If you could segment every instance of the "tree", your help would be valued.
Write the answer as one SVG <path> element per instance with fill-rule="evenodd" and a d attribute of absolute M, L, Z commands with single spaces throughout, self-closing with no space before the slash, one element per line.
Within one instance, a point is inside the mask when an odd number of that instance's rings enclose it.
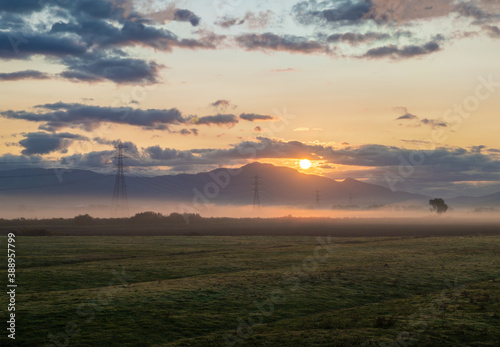
<path fill-rule="evenodd" d="M 435 198 L 437 199 L 431 199 L 429 202 L 429 203 L 432 207 L 432 209 L 431 210 L 436 212 L 439 214 L 445 213 L 448 209 L 448 206 L 443 199 L 439 198 Z"/>
<path fill-rule="evenodd" d="M 150 211 L 146 211 L 146 212 L 137 213 L 136 215 L 130 218 L 131 221 L 135 223 L 157 223 L 162 221 L 163 217 L 162 213 L 158 213 Z"/>
<path fill-rule="evenodd" d="M 90 225 L 94 223 L 94 218 L 87 214 L 83 215 L 79 215 L 73 218 L 73 222 L 78 225 Z"/>

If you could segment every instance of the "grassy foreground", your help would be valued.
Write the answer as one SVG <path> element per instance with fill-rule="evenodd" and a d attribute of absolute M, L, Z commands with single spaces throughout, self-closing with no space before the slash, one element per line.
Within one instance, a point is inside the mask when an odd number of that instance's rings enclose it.
<path fill-rule="evenodd" d="M 306 346 L 497 346 L 500 339 L 500 236 L 356 238 L 297 237 L 189 236 L 127 237 L 38 237 L 18 236 L 16 242 L 17 261 L 16 340 L 7 339 L 6 322 L 0 341 L 0 345 L 33 346 Z M 1 237 L 2 270 L 0 274 L 5 289 L 6 277 L 6 237 Z M 4 323 L 7 318 L 7 294 L 0 297 Z"/>

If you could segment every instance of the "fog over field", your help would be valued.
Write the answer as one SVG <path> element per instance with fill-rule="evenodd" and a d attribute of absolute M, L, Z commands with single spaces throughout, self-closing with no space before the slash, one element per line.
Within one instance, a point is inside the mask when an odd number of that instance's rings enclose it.
<path fill-rule="evenodd" d="M 357 206 L 349 207 L 322 208 L 287 206 L 262 206 L 244 205 L 238 206 L 209 204 L 205 205 L 196 205 L 183 201 L 179 202 L 147 200 L 129 202 L 129 215 L 149 211 L 156 212 L 166 215 L 173 213 L 194 213 L 206 217 L 255 218 L 272 218 L 289 216 L 307 218 L 316 218 L 389 219 L 410 219 L 414 222 L 419 220 L 440 222 L 462 220 L 466 219 L 480 223 L 486 221 L 499 221 L 500 211 L 475 211 L 473 206 L 461 206 L 457 208 L 452 208 L 443 215 L 438 215 L 430 209 L 429 204 L 413 205 L 371 206 L 361 207 Z M 31 197 L 20 199 L 10 199 L 8 204 L 0 204 L 2 211 L 2 218 L 8 219 L 17 218 L 71 218 L 77 215 L 88 214 L 97 218 L 109 218 L 112 214 L 112 203 L 107 199 L 86 199 L 66 197 L 65 199 Z"/>

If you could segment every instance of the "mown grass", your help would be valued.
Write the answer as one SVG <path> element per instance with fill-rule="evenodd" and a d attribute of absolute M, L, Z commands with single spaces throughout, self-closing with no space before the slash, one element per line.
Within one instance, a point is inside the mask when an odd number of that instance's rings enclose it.
<path fill-rule="evenodd" d="M 17 328 L 15 346 L 57 345 L 82 346 L 209 346 L 241 345 L 256 346 L 430 346 L 496 346 L 500 340 L 500 236 L 357 238 L 330 238 L 328 248 L 318 250 L 318 238 L 308 237 L 173 236 L 145 237 L 19 237 L 16 242 L 17 266 Z M 5 328 L 0 338 L 1 345 L 8 345 Z M 3 255 L 2 278 L 6 279 L 6 261 Z M 7 296 L 0 297 L 0 307 L 7 307 Z M 4 237 L 2 249 L 6 249 Z"/>

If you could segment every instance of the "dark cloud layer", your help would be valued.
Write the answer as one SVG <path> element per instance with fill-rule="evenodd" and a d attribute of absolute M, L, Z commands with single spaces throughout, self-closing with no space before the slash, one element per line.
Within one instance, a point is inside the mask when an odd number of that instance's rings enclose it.
<path fill-rule="evenodd" d="M 82 136 L 68 133 L 61 133 L 57 134 L 41 132 L 34 133 L 30 133 L 22 134 L 26 137 L 18 143 L 23 147 L 22 154 L 25 155 L 40 155 L 58 151 L 64 153 L 74 140 L 88 140 L 87 138 Z"/>
<path fill-rule="evenodd" d="M 225 125 L 232 126 L 239 122 L 236 116 L 231 114 L 219 114 L 217 115 L 206 116 L 200 117 L 196 117 L 192 118 L 192 120 L 194 124 L 206 125 Z"/>
<path fill-rule="evenodd" d="M 63 78 L 91 82 L 109 80 L 118 83 L 153 83 L 157 82 L 157 75 L 161 67 L 154 62 L 149 62 L 139 59 L 101 56 L 103 57 L 92 56 L 92 57 L 85 56 L 83 57 L 74 57 L 62 59 L 68 69 L 60 74 Z"/>
<path fill-rule="evenodd" d="M 174 15 L 174 20 L 184 22 L 188 22 L 192 24 L 190 25 L 197 26 L 199 25 L 200 19 L 199 17 L 189 10 L 185 9 L 176 9 Z"/>
<path fill-rule="evenodd" d="M 170 129 L 170 125 L 206 125 L 227 126 L 231 127 L 238 123 L 240 119 L 248 121 L 262 121 L 275 119 L 271 116 L 255 114 L 254 113 L 242 114 L 238 117 L 233 114 L 220 114 L 204 116 L 194 116 L 184 117 L 177 108 L 165 109 L 149 109 L 145 110 L 128 107 L 105 107 L 88 105 L 76 103 L 67 103 L 60 102 L 34 106 L 40 112 L 15 111 L 11 110 L 1 111 L 0 115 L 6 118 L 41 123 L 40 130 L 55 131 L 65 128 L 80 128 L 87 131 L 91 131 L 97 128 L 103 123 L 125 124 L 140 127 L 146 130 L 165 130 L 173 132 L 178 132 L 184 135 L 198 135 L 198 130 L 194 128 L 175 131 Z"/>
<path fill-rule="evenodd" d="M 417 119 L 419 118 L 415 115 L 408 113 L 405 114 L 397 118 L 397 120 L 410 120 Z"/>
<path fill-rule="evenodd" d="M 394 59 L 405 58 L 409 58 L 417 56 L 426 55 L 440 50 L 440 46 L 437 42 L 431 41 L 421 46 L 415 45 L 404 46 L 403 49 L 393 45 L 377 47 L 369 50 L 365 53 L 364 57 L 369 58 L 377 59 L 389 57 Z"/>
<path fill-rule="evenodd" d="M 256 114 L 250 113 L 252 114 L 242 114 L 240 115 L 240 119 L 241 119 L 252 122 L 256 121 L 260 121 L 273 120 L 274 118 L 273 116 L 267 115 L 262 115 Z"/>
<path fill-rule="evenodd" d="M 303 24 L 332 23 L 343 23 L 347 24 L 362 20 L 367 17 L 371 10 L 373 5 L 371 0 L 352 0 L 334 1 L 334 0 L 319 2 L 312 0 L 300 2 L 294 6 L 292 11 L 297 21 Z"/>
<path fill-rule="evenodd" d="M 453 176 L 453 180 L 475 180 L 473 176 L 495 177 L 500 179 L 500 161 L 489 155 L 479 153 L 475 150 L 469 151 L 462 148 L 432 148 L 426 145 L 421 149 L 416 150 L 391 146 L 369 144 L 357 147 L 334 148 L 330 146 L 312 145 L 296 141 L 282 141 L 261 137 L 256 141 L 249 141 L 243 142 L 229 149 L 203 150 L 202 158 L 210 158 L 215 160 L 240 159 L 285 158 L 303 158 L 320 159 L 333 165 L 337 164 L 376 168 L 374 172 L 397 172 L 401 166 L 408 165 L 410 161 L 416 158 L 421 161 L 418 166 L 421 176 L 427 180 L 431 178 L 435 180 L 441 177 L 446 181 L 448 173 Z"/>
<path fill-rule="evenodd" d="M 39 71 L 31 70 L 23 70 L 25 71 L 21 71 L 9 73 L 0 73 L 0 81 L 11 81 L 25 79 L 46 79 L 50 76 L 45 73 Z"/>
<path fill-rule="evenodd" d="M 349 33 L 333 34 L 327 37 L 327 41 L 333 43 L 342 42 L 346 42 L 355 45 L 357 44 L 370 42 L 380 40 L 388 39 L 392 36 L 386 33 L 381 33 L 369 32 L 363 34 L 359 33 L 347 32 Z"/>
<path fill-rule="evenodd" d="M 118 84 L 125 83 L 156 83 L 161 66 L 153 61 L 133 58 L 123 51 L 118 51 L 117 48 L 125 47 L 143 46 L 166 51 L 171 51 L 173 47 L 193 49 L 214 49 L 219 41 L 224 38 L 206 32 L 198 39 L 181 39 L 168 30 L 155 26 L 156 22 L 150 20 L 131 10 L 129 1 L 87 0 L 63 1 L 25 0 L 15 1 L 1 0 L 0 5 L 0 16 L 2 20 L 0 36 L 0 59 L 26 59 L 36 56 L 42 56 L 64 65 L 68 69 L 60 75 L 65 78 L 90 82 L 111 81 Z M 51 11 L 63 20 L 48 26 L 48 30 L 41 26 L 36 30 L 31 29 L 23 17 L 42 10 L 46 7 L 51 7 Z M 195 27 L 199 24 L 200 18 L 187 9 L 175 9 L 172 20 L 188 22 Z"/>
<path fill-rule="evenodd" d="M 25 59 L 35 55 L 40 55 L 52 57 L 61 57 L 75 55 L 80 55 L 86 52 L 88 46 L 83 42 L 75 38 L 54 36 L 49 34 L 27 33 L 19 31 L 13 31 L 5 32 L 0 32 L 0 59 Z"/>
<path fill-rule="evenodd" d="M 35 113 L 23 111 L 7 111 L 0 113 L 5 117 L 13 119 L 20 119 L 35 122 L 42 122 L 41 129 L 52 131 L 67 127 L 73 128 L 79 127 L 85 130 L 90 131 L 98 127 L 102 122 L 109 122 L 117 124 L 126 124 L 143 127 L 145 129 L 168 129 L 168 125 L 175 124 L 179 124 L 185 121 L 182 117 L 180 111 L 174 108 L 167 110 L 150 109 L 146 110 L 135 109 L 128 107 L 106 107 L 92 106 L 80 104 L 55 103 L 36 106 L 42 110 L 46 110 L 42 113 Z"/>
<path fill-rule="evenodd" d="M 497 26 L 491 25 L 487 25 L 482 28 L 488 33 L 488 35 L 492 38 L 500 38 L 500 28 Z"/>
<path fill-rule="evenodd" d="M 9 0 L 0 0 L 0 12 L 16 13 L 27 14 L 41 10 L 45 5 L 45 1 L 35 0 L 17 0 L 13 1 Z"/>
<path fill-rule="evenodd" d="M 257 34 L 246 34 L 236 37 L 236 39 L 240 46 L 248 50 L 260 50 L 283 51 L 299 53 L 311 53 L 324 52 L 328 49 L 324 45 L 316 41 L 309 40 L 303 37 L 289 36 L 281 36 L 267 32 L 269 33 Z"/>

